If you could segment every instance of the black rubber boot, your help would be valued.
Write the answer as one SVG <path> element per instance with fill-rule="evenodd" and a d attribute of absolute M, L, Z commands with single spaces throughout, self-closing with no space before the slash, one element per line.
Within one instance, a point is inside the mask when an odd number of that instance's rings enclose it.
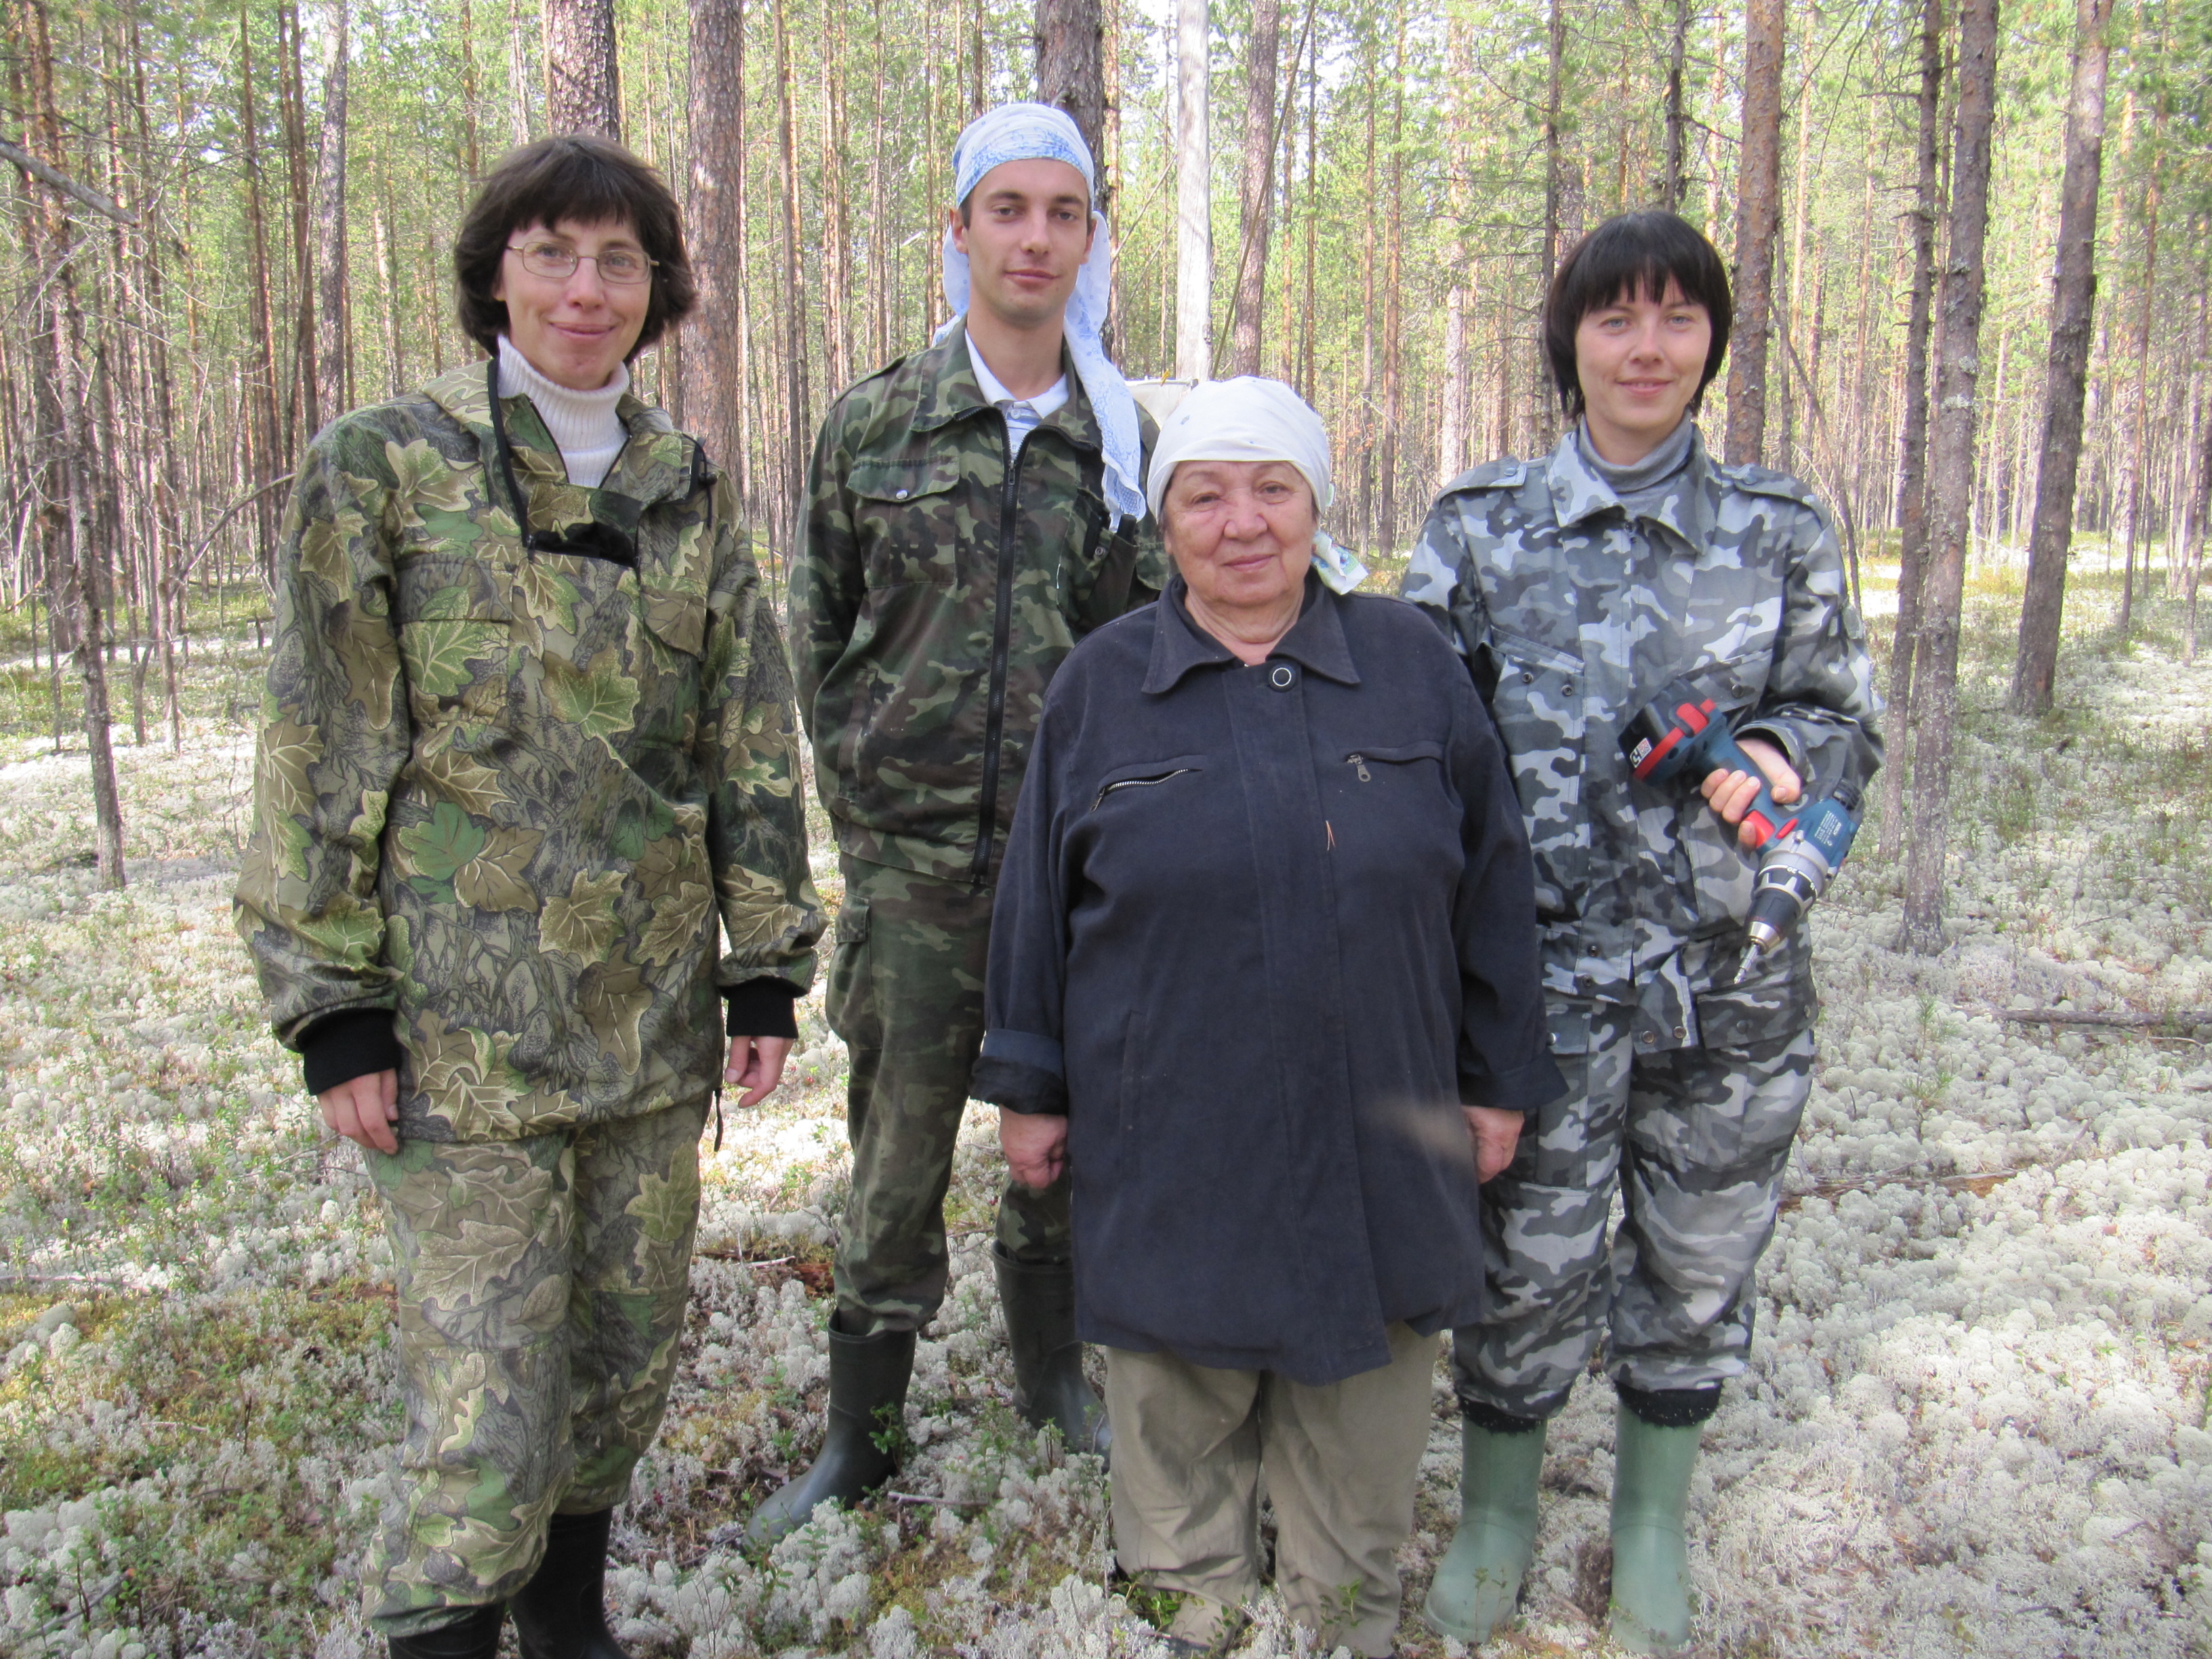
<path fill-rule="evenodd" d="M 1016 1409 L 1033 1428 L 1057 1425 L 1068 1450 L 1106 1455 L 1110 1447 L 1110 1432 L 1104 1407 L 1083 1375 L 1081 1343 L 1076 1335 L 1073 1267 L 1069 1264 L 1030 1265 L 1016 1261 L 994 1243 L 993 1252 L 1016 1377 Z"/>
<path fill-rule="evenodd" d="M 556 1514 L 550 1523 L 546 1549 L 535 1574 L 511 1603 L 522 1659 L 629 1659 L 606 1625 L 604 1600 L 604 1576 L 612 1511 L 607 1509 L 584 1514 Z"/>
<path fill-rule="evenodd" d="M 495 1659 L 507 1609 L 504 1604 L 493 1604 L 468 1610 L 457 1621 L 412 1636 L 388 1639 L 390 1659 Z"/>
<path fill-rule="evenodd" d="M 828 1428 L 821 1450 L 811 1469 L 770 1496 L 757 1511 L 745 1535 L 749 1545 L 768 1547 L 806 1523 L 817 1504 L 833 1499 L 849 1508 L 889 1478 L 897 1467 L 894 1449 L 902 1437 L 904 1404 L 917 1340 L 913 1331 L 885 1331 L 865 1337 L 847 1336 L 833 1323 L 829 1332 L 830 1369 Z"/>

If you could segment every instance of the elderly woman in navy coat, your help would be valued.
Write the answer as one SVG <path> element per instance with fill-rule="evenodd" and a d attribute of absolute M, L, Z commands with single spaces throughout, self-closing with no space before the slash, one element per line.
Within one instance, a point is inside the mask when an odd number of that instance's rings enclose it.
<path fill-rule="evenodd" d="M 1263 1469 L 1278 1522 L 1277 1583 L 1292 1615 L 1329 1644 L 1389 1655 L 1401 1611 L 1394 1553 L 1409 1534 L 1440 1332 L 1478 1316 L 1484 1283 L 1479 1184 L 1509 1162 L 1523 1114 L 1562 1091 L 1542 1022 L 1530 856 L 1498 738 L 1464 669 L 1421 615 L 1397 600 L 1351 595 L 1358 565 L 1317 530 L 1331 495 L 1328 445 L 1317 416 L 1279 382 L 1246 379 L 1197 386 L 1164 426 L 1148 489 L 1178 574 L 1161 602 L 1100 629 L 1073 651 L 1048 694 L 997 900 L 975 1095 L 1002 1107 L 1002 1142 L 1016 1178 L 1037 1185 L 1072 1170 L 1079 1332 L 1106 1347 L 1116 1554 L 1123 1569 L 1182 1597 L 1170 1642 L 1192 1654 L 1224 1646 L 1260 1580 L 1257 1487 Z"/>

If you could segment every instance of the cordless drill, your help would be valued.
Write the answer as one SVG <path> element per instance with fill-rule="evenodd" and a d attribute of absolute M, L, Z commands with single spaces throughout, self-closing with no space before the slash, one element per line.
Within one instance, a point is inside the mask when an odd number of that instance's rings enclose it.
<path fill-rule="evenodd" d="M 1621 735 L 1621 746 L 1638 780 L 1663 787 L 1680 777 L 1697 785 L 1716 770 L 1741 771 L 1759 781 L 1759 792 L 1742 820 L 1753 846 L 1763 851 L 1747 923 L 1747 949 L 1731 984 L 1742 982 L 1825 890 L 1850 849 L 1857 826 L 1858 790 L 1845 782 L 1820 801 L 1788 810 L 1775 801 L 1763 772 L 1739 744 L 1716 702 L 1677 680 L 1633 717 Z"/>

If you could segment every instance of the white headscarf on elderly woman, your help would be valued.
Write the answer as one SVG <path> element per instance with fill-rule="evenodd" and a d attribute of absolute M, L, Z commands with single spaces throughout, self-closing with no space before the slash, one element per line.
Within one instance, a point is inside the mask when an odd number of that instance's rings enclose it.
<path fill-rule="evenodd" d="M 1110 295 L 1112 252 L 1110 234 L 1103 216 L 1093 210 L 1091 249 L 1078 278 L 1065 315 L 1066 338 L 1071 358 L 1101 429 L 1104 458 L 1104 494 L 1115 514 L 1134 520 L 1143 515 L 1141 441 L 1137 407 L 1125 380 L 1105 355 L 1101 335 Z M 1015 102 L 993 108 L 969 123 L 958 137 L 954 149 L 955 204 L 963 203 L 990 169 L 1011 161 L 1041 159 L 1064 161 L 1079 170 L 1096 201 L 1096 166 L 1087 144 L 1072 118 L 1061 109 L 1035 102 Z M 969 258 L 956 245 L 949 227 L 943 246 L 943 289 L 954 318 L 940 328 L 936 337 L 945 338 L 968 309 L 971 295 Z"/>
<path fill-rule="evenodd" d="M 1334 498 L 1330 446 L 1319 415 L 1287 386 L 1272 379 L 1245 376 L 1198 383 L 1182 400 L 1164 426 L 1152 459 L 1146 489 L 1150 506 L 1158 519 L 1176 466 L 1184 461 L 1285 462 L 1297 468 L 1313 490 L 1316 511 L 1313 560 L 1321 580 L 1338 592 L 1350 592 L 1369 573 L 1356 554 L 1336 544 L 1318 523 Z"/>

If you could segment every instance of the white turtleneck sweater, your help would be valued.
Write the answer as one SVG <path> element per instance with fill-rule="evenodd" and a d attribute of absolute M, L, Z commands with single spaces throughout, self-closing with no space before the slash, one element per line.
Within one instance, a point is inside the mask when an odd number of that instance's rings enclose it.
<path fill-rule="evenodd" d="M 564 387 L 545 377 L 502 334 L 499 342 L 499 390 L 501 397 L 528 396 L 558 448 L 571 483 L 587 488 L 598 488 L 627 442 L 628 434 L 616 407 L 631 383 L 627 366 L 618 366 L 609 384 L 595 391 L 581 392 Z"/>

